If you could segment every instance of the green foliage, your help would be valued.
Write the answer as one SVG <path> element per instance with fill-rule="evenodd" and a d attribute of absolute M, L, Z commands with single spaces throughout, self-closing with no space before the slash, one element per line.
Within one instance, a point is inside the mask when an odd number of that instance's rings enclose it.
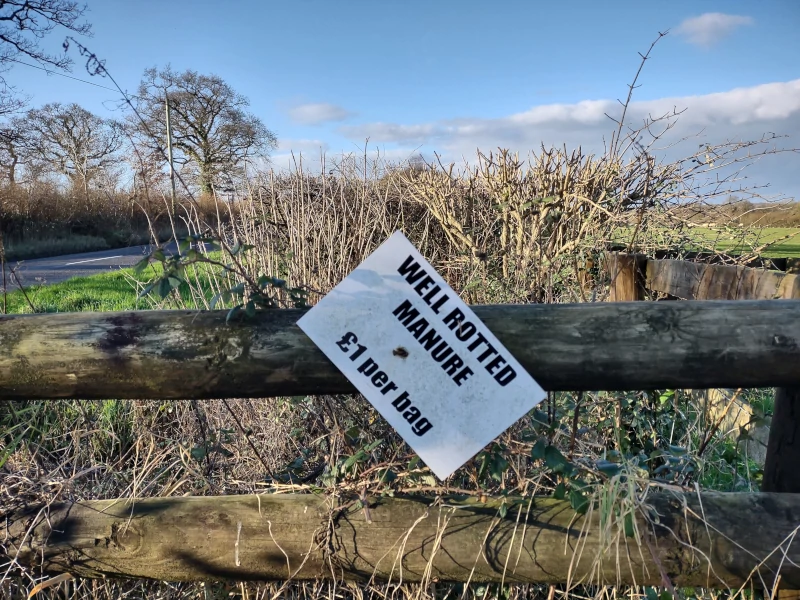
<path fill-rule="evenodd" d="M 362 442 L 358 428 L 352 428 L 345 433 L 357 446 L 353 453 L 340 456 L 335 465 L 321 476 L 321 483 L 325 486 L 334 486 L 338 483 L 348 480 L 357 480 L 359 472 L 363 470 L 374 458 L 373 453 L 384 443 L 383 438 L 367 442 Z M 389 483 L 397 477 L 391 469 L 382 469 L 380 480 Z"/>
<path fill-rule="evenodd" d="M 143 297 L 154 293 L 162 300 L 188 283 L 186 274 L 188 267 L 200 264 L 212 268 L 217 280 L 229 283 L 224 289 L 213 296 L 210 301 L 210 309 L 231 304 L 225 321 L 243 317 L 252 318 L 260 310 L 288 307 L 307 308 L 307 292 L 302 288 L 288 286 L 286 280 L 268 275 L 251 277 L 240 261 L 241 256 L 255 247 L 238 241 L 229 247 L 219 238 L 207 235 L 190 235 L 179 242 L 179 253 L 167 256 L 161 248 L 142 259 L 134 268 L 134 273 L 141 274 L 153 260 L 161 265 L 159 275 L 148 282 L 138 296 Z M 209 254 L 209 250 L 225 256 L 228 262 L 224 263 Z"/>

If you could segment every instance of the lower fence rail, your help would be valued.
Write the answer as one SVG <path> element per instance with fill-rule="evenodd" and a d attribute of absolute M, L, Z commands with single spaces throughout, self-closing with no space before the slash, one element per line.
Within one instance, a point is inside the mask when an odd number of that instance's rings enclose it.
<path fill-rule="evenodd" d="M 69 573 L 83 577 L 146 578 L 171 581 L 324 579 L 399 582 L 469 581 L 473 582 L 607 584 L 726 588 L 748 585 L 771 589 L 778 578 L 781 587 L 800 588 L 800 545 L 791 543 L 800 525 L 800 495 L 765 493 L 717 493 L 685 494 L 668 491 L 648 494 L 637 506 L 620 502 L 604 513 L 596 506 L 580 517 L 566 501 L 544 498 L 368 497 L 365 504 L 340 499 L 337 506 L 326 494 L 279 494 L 82 501 L 29 507 L 8 514 L 0 526 L 0 538 L 10 559 L 43 574 Z"/>

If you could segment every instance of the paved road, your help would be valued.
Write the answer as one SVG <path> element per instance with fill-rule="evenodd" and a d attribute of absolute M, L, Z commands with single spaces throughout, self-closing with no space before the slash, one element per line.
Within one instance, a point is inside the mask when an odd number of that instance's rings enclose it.
<path fill-rule="evenodd" d="M 17 262 L 12 260 L 8 263 L 7 268 L 13 268 L 18 265 L 17 272 L 25 286 L 40 284 L 51 284 L 60 282 L 76 276 L 87 276 L 94 275 L 123 267 L 130 267 L 134 265 L 151 251 L 150 246 L 136 246 L 127 248 L 67 255 L 63 256 L 28 260 Z"/>

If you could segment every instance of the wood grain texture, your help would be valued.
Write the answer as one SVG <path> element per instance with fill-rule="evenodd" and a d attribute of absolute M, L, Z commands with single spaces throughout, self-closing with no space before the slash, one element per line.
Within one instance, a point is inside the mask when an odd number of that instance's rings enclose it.
<path fill-rule="evenodd" d="M 619 252 L 613 252 L 606 255 L 607 264 L 606 268 L 610 278 L 610 285 L 608 302 L 631 302 L 645 299 L 645 290 L 644 285 L 647 260 L 646 255 L 636 254 L 627 254 Z"/>
<path fill-rule="evenodd" d="M 775 403 L 768 441 L 762 485 L 762 491 L 773 492 L 800 494 L 800 387 L 794 388 L 777 388 L 775 395 Z"/>
<path fill-rule="evenodd" d="M 649 260 L 646 269 L 646 286 L 649 290 L 665 293 L 687 300 L 756 300 L 779 299 L 800 299 L 800 276 L 777 271 L 771 271 L 738 266 L 711 265 L 674 260 Z"/>
<path fill-rule="evenodd" d="M 279 310 L 259 313 L 253 321 L 225 324 L 225 312 L 151 311 L 111 313 L 77 313 L 0 316 L 0 399 L 70 398 L 169 399 L 243 397 L 259 398 L 329 393 L 352 393 L 355 389 L 296 325 L 301 310 Z M 679 388 L 800 386 L 800 301 L 708 302 L 646 302 L 557 305 L 474 306 L 475 313 L 546 390 L 635 390 Z"/>
<path fill-rule="evenodd" d="M 679 587 L 736 587 L 743 583 L 763 558 L 760 574 L 769 586 L 780 568 L 782 585 L 800 587 L 800 547 L 792 543 L 785 558 L 774 551 L 800 523 L 800 495 L 707 493 L 700 496 L 650 493 L 648 503 L 659 515 L 659 523 L 646 523 L 638 516 L 641 547 L 613 527 L 605 541 L 599 533 L 597 511 L 587 517 L 577 517 L 567 501 L 537 498 L 533 504 L 511 498 L 505 518 L 499 518 L 500 499 L 443 498 L 439 503 L 424 497 L 370 499 L 369 522 L 363 509 L 353 506 L 331 513 L 327 497 L 314 495 L 280 495 L 162 498 L 89 501 L 32 508 L 10 516 L 0 527 L 8 557 L 48 574 L 68 572 L 78 576 L 145 578 L 172 581 L 203 580 L 268 580 L 334 578 L 347 580 L 420 581 L 427 577 L 438 580 L 561 583 L 590 577 L 604 584 L 662 585 L 664 576 Z M 598 557 L 603 560 L 593 573 L 593 563 Z"/>

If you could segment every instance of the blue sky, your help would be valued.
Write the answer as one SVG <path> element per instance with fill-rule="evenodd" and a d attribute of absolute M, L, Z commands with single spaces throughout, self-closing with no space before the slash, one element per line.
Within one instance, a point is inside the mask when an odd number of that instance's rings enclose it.
<path fill-rule="evenodd" d="M 506 145 L 522 152 L 537 148 L 540 142 L 599 150 L 612 125 L 601 114 L 624 96 L 640 61 L 637 52 L 646 50 L 659 31 L 671 31 L 657 46 L 640 79 L 635 117 L 673 105 L 689 109 L 675 135 L 693 135 L 701 131 L 704 140 L 760 136 L 765 130 L 793 136 L 780 144 L 800 148 L 800 2 L 796 0 L 739 1 L 603 2 L 579 0 L 556 3 L 510 0 L 494 4 L 469 0 L 354 0 L 226 1 L 88 0 L 94 36 L 83 41 L 99 56 L 122 87 L 134 92 L 145 68 L 166 65 L 220 75 L 251 101 L 251 108 L 279 137 L 281 144 L 274 157 L 277 165 L 290 149 L 306 153 L 356 151 L 369 136 L 371 145 L 401 159 L 419 150 L 427 155 L 435 151 L 455 160 Z M 32 106 L 54 101 L 78 103 L 99 114 L 114 116 L 115 93 L 16 64 L 5 79 L 32 97 Z M 776 190 L 800 195 L 796 175 L 800 154 L 783 155 L 756 169 L 762 179 L 769 179 Z M 73 75 L 104 85 L 108 82 L 86 74 L 77 58 Z M 45 42 L 56 50 L 65 35 L 56 30 Z"/>

